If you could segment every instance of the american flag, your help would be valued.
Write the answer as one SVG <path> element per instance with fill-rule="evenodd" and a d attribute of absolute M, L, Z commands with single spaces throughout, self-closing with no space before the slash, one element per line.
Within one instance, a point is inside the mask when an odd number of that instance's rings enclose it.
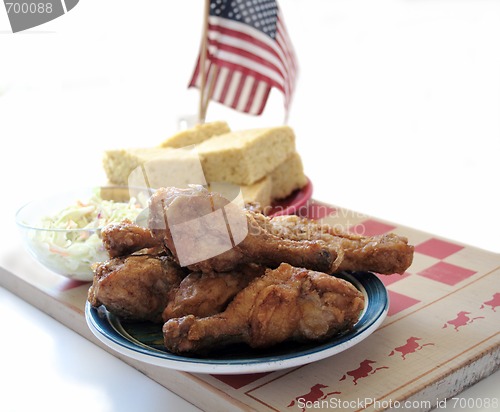
<path fill-rule="evenodd" d="M 295 54 L 277 2 L 272 0 L 210 0 L 209 7 L 205 68 L 206 72 L 205 93 L 208 105 L 208 99 L 219 102 L 238 111 L 259 116 L 263 112 L 272 86 L 284 93 L 285 108 L 287 113 L 289 108 L 295 84 L 298 69 Z M 201 51 L 189 87 L 202 87 L 201 70 Z"/>

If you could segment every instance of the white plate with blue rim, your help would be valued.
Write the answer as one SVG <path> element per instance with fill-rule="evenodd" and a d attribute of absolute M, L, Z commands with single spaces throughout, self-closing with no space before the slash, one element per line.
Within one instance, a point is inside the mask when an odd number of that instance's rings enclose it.
<path fill-rule="evenodd" d="M 133 359 L 155 365 L 186 372 L 217 374 L 244 374 L 266 372 L 305 365 L 335 355 L 352 347 L 368 337 L 379 327 L 387 315 L 389 304 L 387 290 L 377 276 L 369 272 L 354 272 L 335 275 L 350 282 L 364 294 L 365 306 L 357 322 L 351 329 L 320 342 L 297 343 L 291 342 L 280 344 L 268 349 L 252 349 L 243 344 L 227 347 L 220 351 L 215 351 L 204 357 L 179 355 L 167 351 L 163 345 L 162 325 L 146 322 L 137 322 L 123 321 L 109 312 L 104 307 L 94 308 L 87 302 L 85 310 L 86 321 L 90 329 L 97 338 L 114 351 Z"/>

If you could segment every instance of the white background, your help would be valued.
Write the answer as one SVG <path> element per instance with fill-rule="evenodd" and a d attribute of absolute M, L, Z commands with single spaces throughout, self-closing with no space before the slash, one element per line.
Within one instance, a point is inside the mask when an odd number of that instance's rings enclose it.
<path fill-rule="evenodd" d="M 314 198 L 500 253 L 500 201 L 498 195 L 500 167 L 500 2 L 492 0 L 357 0 L 281 0 L 281 8 L 299 59 L 301 72 L 288 123 L 296 131 L 298 151 L 302 154 L 306 173 L 314 183 Z M 201 0 L 169 1 L 82 0 L 73 10 L 55 21 L 12 35 L 6 13 L 0 5 L 0 136 L 3 147 L 0 153 L 0 170 L 5 231 L 14 237 L 13 214 L 22 203 L 49 191 L 60 191 L 62 186 L 86 186 L 105 181 L 100 162 L 104 149 L 155 145 L 176 131 L 179 118 L 197 115 L 197 91 L 186 89 L 198 54 L 203 4 Z M 263 117 L 241 115 L 217 104 L 210 104 L 207 120 L 227 120 L 233 129 L 282 124 L 284 117 L 281 94 L 273 92 Z M 20 322 L 41 323 L 46 334 L 53 326 L 19 309 Z M 93 384 L 89 376 L 77 374 L 85 365 L 76 364 L 76 388 Z M 112 387 L 103 387 L 113 401 L 101 410 L 117 410 Z M 29 405 L 30 399 L 24 397 L 20 405 Z"/>
<path fill-rule="evenodd" d="M 391 0 L 378 1 L 284 0 L 282 8 L 302 68 L 289 122 L 296 132 L 298 149 L 314 157 L 304 155 L 306 172 L 315 184 L 324 176 L 329 176 L 330 187 L 316 185 L 316 198 L 404 224 L 411 218 L 420 229 L 459 239 L 463 225 L 476 226 L 477 234 L 489 225 L 489 233 L 498 233 L 500 224 L 496 211 L 500 203 L 494 195 L 500 171 L 498 156 L 500 145 L 500 2 L 491 0 L 429 1 Z M 80 184 L 89 173 L 75 173 L 85 169 L 92 172 L 99 168 L 103 148 L 153 145 L 176 131 L 178 117 L 197 115 L 197 90 L 186 88 L 198 53 L 202 14 L 202 1 L 169 2 L 148 0 L 140 2 L 82 0 L 71 12 L 53 22 L 13 35 L 5 13 L 0 12 L 0 91 L 0 131 L 2 138 L 29 141 L 29 150 L 36 154 L 32 162 L 43 162 L 39 153 L 64 152 L 53 165 L 55 174 L 78 169 L 65 175 L 64 182 Z M 234 129 L 282 123 L 283 119 L 282 96 L 274 92 L 263 117 L 244 116 L 214 103 L 209 107 L 208 120 L 226 119 Z M 479 247 L 500 251 L 500 236 L 477 237 Z M 441 200 L 454 198 L 454 212 Z"/>

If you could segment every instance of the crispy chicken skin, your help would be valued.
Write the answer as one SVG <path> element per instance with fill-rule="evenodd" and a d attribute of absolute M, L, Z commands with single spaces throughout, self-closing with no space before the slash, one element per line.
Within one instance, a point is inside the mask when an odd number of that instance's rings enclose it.
<path fill-rule="evenodd" d="M 241 263 L 257 262 L 274 269 L 284 262 L 297 266 L 332 274 L 344 270 L 365 270 L 384 274 L 403 273 L 411 265 L 413 257 L 413 246 L 409 245 L 406 238 L 392 234 L 371 237 L 358 235 L 334 229 L 311 220 L 295 216 L 267 217 L 262 214 L 248 210 L 235 210 L 235 206 L 219 194 L 197 186 L 188 189 L 164 188 L 157 190 L 151 199 L 149 225 L 154 237 L 168 249 L 179 263 L 179 251 L 191 251 L 193 240 L 202 239 L 209 233 L 214 234 L 211 241 L 206 243 L 206 247 L 214 249 L 214 245 L 223 245 L 229 233 L 224 225 L 215 233 L 210 219 L 198 219 L 222 208 L 227 216 L 226 222 L 236 221 L 239 214 L 244 216 L 245 235 L 229 249 L 217 254 L 205 254 L 208 258 L 185 265 L 191 270 L 204 272 L 232 270 Z M 171 225 L 181 229 L 174 240 Z M 186 230 L 182 231 L 183 224 L 187 222 L 196 222 L 186 226 Z M 194 253 L 203 254 L 197 249 Z M 235 225 L 229 227 L 234 231 Z"/>
<path fill-rule="evenodd" d="M 250 264 L 239 267 L 233 271 L 220 273 L 214 272 L 209 273 L 193 272 L 188 275 L 181 281 L 180 285 L 171 291 L 168 303 L 162 315 L 165 322 L 170 319 L 180 317 L 191 314 L 197 317 L 204 317 L 213 315 L 222 312 L 235 295 L 247 286 L 251 280 L 264 274 L 265 267 L 254 264 Z"/>
<path fill-rule="evenodd" d="M 167 349 L 175 353 L 202 353 L 234 343 L 243 342 L 254 348 L 265 348 L 285 341 L 322 340 L 328 338 L 339 332 L 350 328 L 356 323 L 364 306 L 364 297 L 350 282 L 322 273 L 293 267 L 283 262 L 276 270 L 267 269 L 265 275 L 254 280 L 244 289 L 236 295 L 225 311 L 219 314 L 199 319 L 192 315 L 168 320 L 163 327 L 164 342 Z"/>
<path fill-rule="evenodd" d="M 412 263 L 414 247 L 407 244 L 407 239 L 392 233 L 375 236 L 364 236 L 344 231 L 326 224 L 321 224 L 316 221 L 292 215 L 278 216 L 260 224 L 265 227 L 266 231 L 276 236 L 299 242 L 306 241 L 313 242 L 317 240 L 337 252 L 337 267 L 333 272 L 340 272 L 345 270 L 354 271 L 371 271 L 383 274 L 403 273 Z M 260 216 L 256 217 L 263 220 Z"/>
<path fill-rule="evenodd" d="M 126 219 L 118 223 L 112 223 L 103 228 L 101 234 L 104 247 L 111 258 L 128 255 L 139 250 L 146 248 L 152 248 L 159 245 L 157 239 L 155 239 L 149 229 L 141 227 L 127 219 Z"/>
<path fill-rule="evenodd" d="M 175 263 L 165 256 L 139 255 L 132 255 L 127 257 L 113 258 L 105 262 L 97 264 L 94 270 L 94 276 L 93 283 L 88 292 L 88 299 L 92 306 L 97 307 L 104 305 L 108 311 L 124 319 L 137 320 L 147 320 L 155 322 L 162 322 L 161 314 L 167 304 L 170 291 L 180 283 L 185 274 Z"/>

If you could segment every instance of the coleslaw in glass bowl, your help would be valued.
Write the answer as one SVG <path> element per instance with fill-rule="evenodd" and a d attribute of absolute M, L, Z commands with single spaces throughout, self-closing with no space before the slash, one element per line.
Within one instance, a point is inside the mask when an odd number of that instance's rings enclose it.
<path fill-rule="evenodd" d="M 43 265 L 54 272 L 72 279 L 86 281 L 91 281 L 93 277 L 92 265 L 97 262 L 103 261 L 109 258 L 103 246 L 100 234 L 103 227 L 111 223 L 121 222 L 125 219 L 135 221 L 142 216 L 147 207 L 147 203 L 151 193 L 148 189 L 116 186 L 98 186 L 49 196 L 43 199 L 33 201 L 20 208 L 16 214 L 16 222 L 20 230 L 25 244 L 30 254 Z"/>

